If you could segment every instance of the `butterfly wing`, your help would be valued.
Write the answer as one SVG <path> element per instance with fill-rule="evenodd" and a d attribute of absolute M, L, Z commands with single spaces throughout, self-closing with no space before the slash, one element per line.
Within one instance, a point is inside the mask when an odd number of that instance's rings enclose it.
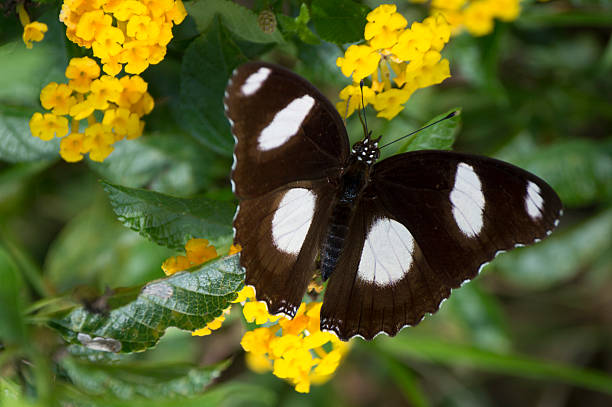
<path fill-rule="evenodd" d="M 241 65 L 233 74 L 228 84 L 224 101 L 226 114 L 232 125 L 232 131 L 236 139 L 234 166 L 232 176 L 235 186 L 235 192 L 240 199 L 257 197 L 293 182 L 339 176 L 340 167 L 348 157 L 350 149 L 348 138 L 342 120 L 332 104 L 313 86 L 304 79 L 289 71 L 274 65 L 258 62 Z"/>
<path fill-rule="evenodd" d="M 234 224 L 237 242 L 242 245 L 241 264 L 246 268 L 246 283 L 255 287 L 258 300 L 266 301 L 270 313 L 281 313 L 294 316 L 315 270 L 315 260 L 326 225 L 323 220 L 328 219 L 334 187 L 327 179 L 337 179 L 349 154 L 348 138 L 342 121 L 332 104 L 309 83 L 293 73 L 277 66 L 256 62 L 239 66 L 228 83 L 224 104 L 236 141 L 232 179 L 234 190 L 240 201 Z"/>
<path fill-rule="evenodd" d="M 497 253 L 534 242 L 546 237 L 557 224 L 562 212 L 562 203 L 552 188 L 536 176 L 510 164 L 484 157 L 443 151 L 420 151 L 397 155 L 374 165 L 370 183 L 358 205 L 350 229 L 350 235 L 336 269 L 329 280 L 321 313 L 321 329 L 335 331 L 343 340 L 358 335 L 370 339 L 381 331 L 394 336 L 403 326 L 418 324 L 425 314 L 435 312 L 442 301 L 450 295 L 450 291 L 476 275 L 482 266 L 494 258 Z"/>

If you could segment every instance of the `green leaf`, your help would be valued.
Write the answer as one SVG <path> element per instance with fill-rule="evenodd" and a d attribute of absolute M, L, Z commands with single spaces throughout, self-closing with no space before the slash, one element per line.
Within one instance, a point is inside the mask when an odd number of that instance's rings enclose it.
<path fill-rule="evenodd" d="M 214 165 L 220 160 L 216 155 L 187 135 L 179 133 L 171 136 L 164 134 L 154 134 L 134 140 L 124 141 L 115 144 L 115 149 L 111 155 L 101 163 L 89 161 L 89 166 L 108 181 L 117 184 L 130 187 L 142 187 L 146 186 L 160 192 L 189 196 L 203 189 L 216 177 L 224 176 L 228 173 L 225 165 L 222 174 Z"/>
<path fill-rule="evenodd" d="M 29 121 L 36 110 L 29 108 L 21 108 L 4 105 L 0 105 L 0 160 L 15 163 L 17 162 L 47 160 L 57 159 L 59 155 L 59 139 L 55 139 L 50 141 L 43 141 L 32 136 L 29 126 Z"/>
<path fill-rule="evenodd" d="M 153 399 L 179 397 L 192 397 L 202 392 L 214 379 L 218 378 L 222 371 L 229 365 L 229 360 L 214 365 L 201 367 L 176 363 L 150 365 L 139 363 L 109 363 L 91 362 L 71 357 L 64 357 L 60 362 L 61 366 L 72 381 L 77 387 L 91 395 L 105 398 L 114 397 L 121 399 L 128 400 L 138 397 Z"/>
<path fill-rule="evenodd" d="M 23 293 L 23 283 L 16 266 L 3 246 L 0 246 L 0 342 L 15 344 L 23 343 L 25 335 L 25 329 L 22 314 L 23 307 L 22 306 L 21 296 Z"/>
<path fill-rule="evenodd" d="M 461 122 L 460 113 L 457 115 L 421 131 L 407 138 L 403 143 L 399 142 L 401 146 L 396 153 L 402 153 L 412 151 L 428 149 L 450 150 L 455 140 Z M 455 111 L 460 111 L 456 108 L 450 110 L 435 117 L 426 123 L 423 127 L 431 124 L 441 119 Z"/>
<path fill-rule="evenodd" d="M 249 407 L 272 406 L 278 405 L 276 394 L 271 390 L 260 385 L 243 383 L 234 381 L 215 386 L 203 394 L 192 397 L 188 397 L 177 399 L 150 399 L 136 398 L 129 400 L 118 400 L 94 398 L 76 397 L 74 392 L 69 392 L 67 397 L 63 404 L 68 405 L 79 405 L 109 407 L 177 407 L 177 403 L 181 407 L 220 407 L 249 406 Z"/>
<path fill-rule="evenodd" d="M 340 44 L 355 42 L 362 40 L 366 21 L 366 16 L 370 10 L 367 6 L 359 4 L 351 0 L 313 0 L 311 7 L 311 15 L 314 26 L 319 36 L 325 40 L 333 43 Z"/>
<path fill-rule="evenodd" d="M 97 287 L 102 292 L 106 287 L 121 286 L 130 286 L 143 283 L 162 275 L 161 265 L 164 260 L 174 254 L 172 250 L 162 248 L 123 226 L 118 222 L 105 201 L 104 205 L 97 204 L 78 214 L 65 226 L 51 245 L 45 260 L 45 276 L 57 292 L 63 293 L 81 285 Z"/>
<path fill-rule="evenodd" d="M 480 289 L 477 281 L 472 281 L 458 289 L 454 290 L 445 305 L 443 313 L 463 328 L 464 337 L 469 338 L 470 342 L 482 348 L 498 351 L 507 351 L 511 346 L 510 337 L 499 305 L 495 297 Z"/>
<path fill-rule="evenodd" d="M 257 15 L 252 11 L 240 5 L 228 0 L 205 0 L 207 1 L 187 2 L 185 6 L 189 16 L 194 19 L 200 32 L 205 31 L 212 24 L 214 24 L 214 17 L 218 15 L 223 23 L 231 32 L 237 36 L 254 43 L 283 43 L 284 39 L 278 31 L 267 33 L 260 28 Z"/>
<path fill-rule="evenodd" d="M 292 18 L 284 15 L 278 15 L 277 17 L 282 29 L 284 33 L 297 35 L 300 39 L 302 41 L 307 44 L 316 45 L 320 43 L 319 38 L 309 29 L 307 24 L 310 20 L 310 15 L 308 7 L 305 3 L 301 3 L 300 12 L 296 18 Z"/>
<path fill-rule="evenodd" d="M 153 281 L 143 286 L 126 289 L 117 289 L 107 298 L 108 312 L 94 313 L 81 306 L 72 310 L 65 315 L 59 315 L 49 321 L 50 326 L 58 330 L 68 342 L 85 346 L 94 349 L 122 353 L 143 351 L 155 345 L 169 326 L 191 331 L 201 328 L 221 314 L 237 296 L 237 291 L 243 287 L 244 274 L 239 262 L 239 255 L 234 255 L 209 262 L 192 272 L 180 272 L 169 277 Z"/>
<path fill-rule="evenodd" d="M 612 141 L 600 142 L 582 139 L 561 141 L 544 148 L 537 148 L 527 153 L 519 146 L 525 142 L 517 139 L 514 148 L 506 147 L 501 157 L 545 179 L 557 192 L 565 206 L 571 207 L 588 205 L 612 199 Z"/>
<path fill-rule="evenodd" d="M 237 45 L 229 36 L 216 19 L 207 32 L 193 41 L 187 49 L 183 58 L 179 99 L 180 107 L 178 113 L 181 124 L 194 138 L 218 153 L 231 157 L 234 145 L 229 125 L 224 115 L 223 100 L 226 84 L 234 68 L 247 60 Z"/>
<path fill-rule="evenodd" d="M 555 362 L 542 360 L 511 353 L 498 353 L 477 348 L 472 346 L 445 342 L 429 336 L 424 336 L 403 334 L 393 338 L 381 337 L 375 341 L 375 345 L 397 358 L 409 357 L 452 366 L 464 366 L 519 377 L 532 379 L 563 382 L 589 389 L 612 394 L 612 376 L 606 373 L 590 369 L 583 369 Z"/>
<path fill-rule="evenodd" d="M 8 213 L 13 208 L 21 204 L 22 197 L 28 190 L 31 180 L 50 166 L 51 162 L 47 161 L 35 161 L 33 162 L 21 163 L 13 165 L 0 171 L 0 212 Z"/>
<path fill-rule="evenodd" d="M 491 263 L 491 266 L 503 272 L 506 277 L 523 286 L 533 289 L 540 289 L 554 285 L 571 278 L 582 270 L 584 266 L 593 262 L 612 250 L 612 209 L 609 209 L 567 230 L 555 232 L 551 237 L 529 248 L 520 248 L 504 254 Z"/>
<path fill-rule="evenodd" d="M 231 245 L 233 234 L 231 225 L 235 208 L 231 203 L 214 201 L 203 198 L 179 198 L 152 191 L 123 187 L 107 183 L 103 183 L 104 188 L 108 194 L 112 206 L 120 221 L 126 226 L 159 244 L 177 250 L 183 250 L 186 242 L 192 238 L 204 238 L 210 241 L 216 248 L 219 253 L 226 253 Z"/>

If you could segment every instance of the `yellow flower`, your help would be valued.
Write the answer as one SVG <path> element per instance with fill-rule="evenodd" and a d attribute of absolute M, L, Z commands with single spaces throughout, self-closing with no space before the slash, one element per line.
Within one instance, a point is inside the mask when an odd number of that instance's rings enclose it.
<path fill-rule="evenodd" d="M 493 29 L 493 11 L 486 1 L 477 1 L 469 4 L 464 11 L 464 18 L 463 22 L 466 28 L 472 35 L 481 36 L 490 33 Z"/>
<path fill-rule="evenodd" d="M 397 89 L 390 89 L 378 94 L 373 104 L 375 108 L 378 112 L 377 117 L 381 117 L 390 119 L 396 116 L 404 108 L 403 104 L 409 99 L 412 93 L 410 90 L 401 89 Z"/>
<path fill-rule="evenodd" d="M 81 58 L 72 58 L 65 72 L 65 76 L 70 79 L 69 84 L 70 87 L 78 92 L 83 93 L 88 92 L 92 80 L 98 78 L 100 74 L 100 69 L 97 63 L 92 59 L 88 57 L 83 57 Z"/>
<path fill-rule="evenodd" d="M 135 38 L 139 41 L 143 41 L 155 39 L 157 38 L 160 32 L 160 26 L 158 22 L 152 19 L 148 16 L 141 16 L 135 15 L 130 18 L 127 25 L 127 36 Z"/>
<path fill-rule="evenodd" d="M 123 89 L 116 104 L 120 107 L 129 108 L 140 100 L 142 96 L 147 90 L 148 85 L 140 76 L 136 75 L 132 76 L 123 76 L 120 80 Z"/>
<path fill-rule="evenodd" d="M 253 353 L 259 355 L 263 355 L 269 352 L 269 344 L 270 340 L 275 336 L 274 332 L 271 328 L 263 327 L 252 330 L 245 333 L 240 343 L 242 347 L 245 351 Z"/>
<path fill-rule="evenodd" d="M 111 146 L 115 141 L 114 137 L 109 128 L 101 123 L 96 123 L 89 126 L 84 132 L 83 149 L 89 152 L 89 158 L 94 161 L 101 162 L 115 149 Z"/>
<path fill-rule="evenodd" d="M 166 15 L 166 19 L 173 22 L 176 25 L 180 24 L 184 20 L 187 15 L 187 13 L 182 0 L 175 0 L 174 6 Z"/>
<path fill-rule="evenodd" d="M 31 49 L 33 47 L 32 43 L 33 41 L 38 42 L 42 41 L 46 32 L 47 32 L 48 28 L 46 24 L 38 22 L 31 22 L 30 18 L 25 9 L 23 3 L 17 4 L 17 10 L 19 17 L 21 23 L 24 28 L 22 38 L 27 48 Z"/>
<path fill-rule="evenodd" d="M 24 27 L 24 31 L 22 37 L 26 47 L 31 49 L 33 46 L 32 42 L 39 42 L 43 40 L 44 36 L 48 29 L 46 24 L 35 21 L 28 24 Z"/>
<path fill-rule="evenodd" d="M 268 314 L 267 305 L 263 302 L 255 301 L 246 303 L 243 307 L 243 312 L 245 319 L 249 322 L 254 322 L 259 325 L 263 324 L 269 321 L 274 322 L 281 318 L 283 316 L 277 315 L 276 316 Z"/>
<path fill-rule="evenodd" d="M 191 239 L 186 243 L 185 248 L 187 257 L 192 264 L 201 264 L 212 259 L 216 258 L 218 256 L 215 247 L 211 245 L 207 239 Z"/>
<path fill-rule="evenodd" d="M 268 371 L 272 370 L 272 362 L 263 354 L 259 354 L 252 352 L 247 352 L 245 355 L 245 360 L 248 367 L 253 371 L 257 373 L 264 373 Z"/>
<path fill-rule="evenodd" d="M 101 29 L 96 36 L 92 44 L 93 54 L 102 60 L 108 59 L 114 56 L 118 56 L 122 50 L 121 44 L 123 44 L 125 40 L 124 33 L 118 28 L 113 26 L 109 26 Z"/>
<path fill-rule="evenodd" d="M 381 5 L 367 15 L 368 22 L 365 27 L 364 35 L 365 39 L 369 41 L 371 46 L 376 49 L 381 49 L 391 47 L 397 42 L 399 31 L 407 25 L 407 20 L 400 14 L 396 12 L 396 5 Z"/>
<path fill-rule="evenodd" d="M 348 77 L 352 75 L 354 82 L 358 82 L 362 79 L 374 72 L 380 60 L 380 54 L 378 54 L 374 48 L 366 45 L 351 45 L 347 50 L 344 58 L 342 57 L 337 58 L 336 64 L 341 68 L 343 74 Z"/>
<path fill-rule="evenodd" d="M 429 27 L 422 23 L 414 22 L 409 29 L 403 32 L 400 36 L 397 43 L 391 50 L 394 55 L 400 59 L 406 61 L 416 59 L 425 52 L 430 49 L 432 43 L 433 35 Z"/>
<path fill-rule="evenodd" d="M 136 138 L 140 136 L 142 132 L 142 126 L 137 114 L 131 113 L 128 109 L 122 108 L 115 109 L 109 109 L 105 111 L 103 122 L 105 124 L 112 127 L 115 134 L 121 138 L 124 136 L 130 139 Z"/>
<path fill-rule="evenodd" d="M 229 315 L 230 309 L 228 306 L 222 313 L 219 317 L 217 317 L 207 324 L 205 327 L 192 332 L 192 336 L 206 336 L 211 334 L 213 330 L 219 329 L 226 318 L 226 315 Z"/>
<path fill-rule="evenodd" d="M 129 20 L 131 16 L 138 15 L 146 15 L 148 11 L 147 7 L 139 1 L 133 0 L 128 0 L 126 1 L 120 1 L 116 2 L 116 7 L 112 8 L 112 12 L 115 18 L 120 21 L 125 21 Z"/>
<path fill-rule="evenodd" d="M 154 101 L 151 95 L 147 92 L 145 92 L 140 99 L 129 107 L 129 110 L 134 113 L 141 117 L 151 112 L 154 107 Z"/>
<path fill-rule="evenodd" d="M 163 262 L 161 267 L 164 272 L 168 276 L 187 269 L 191 267 L 191 264 L 187 257 L 182 255 L 177 255 L 179 256 L 174 256 L 167 259 Z"/>
<path fill-rule="evenodd" d="M 45 141 L 51 140 L 54 136 L 60 138 L 64 136 L 68 133 L 68 121 L 65 117 L 57 116 L 51 113 L 42 114 L 37 112 L 32 117 L 29 123 L 30 129 L 33 136 Z"/>
<path fill-rule="evenodd" d="M 124 68 L 126 73 L 139 74 L 145 70 L 149 65 L 148 59 L 150 55 L 150 51 L 148 44 L 137 41 L 131 41 L 124 44 L 123 49 L 120 55 L 120 62 L 126 64 Z"/>
<path fill-rule="evenodd" d="M 242 290 L 238 292 L 238 297 L 231 303 L 242 303 L 246 301 L 247 300 L 254 300 L 255 298 L 255 292 L 252 286 L 245 286 Z M 230 255 L 232 254 L 230 249 Z"/>
<path fill-rule="evenodd" d="M 101 10 L 95 10 L 84 13 L 81 17 L 76 28 L 76 35 L 86 42 L 91 42 L 99 33 L 112 26 L 112 17 L 106 14 Z"/>
<path fill-rule="evenodd" d="M 70 115 L 76 120 L 80 120 L 88 117 L 93 113 L 95 109 L 93 104 L 89 97 L 87 99 L 77 103 L 71 107 L 70 111 Z"/>
<path fill-rule="evenodd" d="M 40 94 L 40 100 L 42 105 L 45 109 L 52 110 L 53 114 L 60 115 L 65 115 L 69 113 L 70 109 L 76 102 L 76 98 L 72 94 L 72 90 L 67 84 L 57 84 L 56 82 L 52 82 L 43 88 Z"/>
<path fill-rule="evenodd" d="M 106 110 L 109 106 L 109 102 L 117 102 L 123 89 L 119 79 L 108 75 L 104 75 L 98 79 L 94 80 L 91 84 L 90 88 L 91 92 L 87 100 L 89 100 L 96 110 Z"/>
<path fill-rule="evenodd" d="M 84 139 L 84 135 L 81 133 L 71 133 L 71 134 L 62 139 L 60 145 L 60 154 L 63 159 L 68 162 L 77 162 L 83 160 L 83 154 L 87 152 L 84 148 L 83 143 Z"/>
<path fill-rule="evenodd" d="M 340 97 L 341 101 L 336 104 L 337 109 L 343 118 L 349 116 L 357 109 L 361 108 L 361 90 L 359 85 L 353 84 L 345 87 L 340 93 Z M 365 86 L 363 88 L 363 98 L 365 106 L 366 106 L 373 101 L 375 94 L 371 87 Z"/>

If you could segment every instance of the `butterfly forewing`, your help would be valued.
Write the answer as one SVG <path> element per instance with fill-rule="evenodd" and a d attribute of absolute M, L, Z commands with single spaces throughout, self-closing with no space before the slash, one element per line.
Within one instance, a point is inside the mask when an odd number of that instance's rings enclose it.
<path fill-rule="evenodd" d="M 246 283 L 255 287 L 258 299 L 266 302 L 270 313 L 283 313 L 293 317 L 315 270 L 315 260 L 324 233 L 334 191 L 333 186 L 327 182 L 329 178 L 336 179 L 340 177 L 342 165 L 349 155 L 348 139 L 343 123 L 331 103 L 306 81 L 288 70 L 266 63 L 249 63 L 237 68 L 228 84 L 224 104 L 236 141 L 234 166 L 232 176 L 235 192 L 240 199 L 240 205 L 234 223 L 236 239 L 242 246 L 241 262 L 246 270 Z"/>
<path fill-rule="evenodd" d="M 237 196 L 242 199 L 256 197 L 292 182 L 339 176 L 341 166 L 349 155 L 348 137 L 341 119 L 332 104 L 309 83 L 293 73 L 277 66 L 263 63 L 249 63 L 239 67 L 234 73 L 228 84 L 225 99 L 226 114 L 232 125 L 232 131 L 236 139 L 234 168 L 232 174 Z"/>
<path fill-rule="evenodd" d="M 375 165 L 369 185 L 359 203 L 351 227 L 351 238 L 327 287 L 321 318 L 322 328 L 336 332 L 343 340 L 358 335 L 369 339 L 381 332 L 393 335 L 404 326 L 417 324 L 426 313 L 435 313 L 442 301 L 450 295 L 450 291 L 476 275 L 483 264 L 489 262 L 497 253 L 537 241 L 547 236 L 557 223 L 562 211 L 560 199 L 545 182 L 522 169 L 500 161 L 483 157 L 443 151 L 420 151 L 394 156 Z"/>

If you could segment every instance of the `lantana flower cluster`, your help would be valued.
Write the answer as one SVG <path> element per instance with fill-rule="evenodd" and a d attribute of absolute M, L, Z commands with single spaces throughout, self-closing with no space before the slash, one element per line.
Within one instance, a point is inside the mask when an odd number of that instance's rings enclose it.
<path fill-rule="evenodd" d="M 252 370 L 262 373 L 270 370 L 278 377 L 286 380 L 295 386 L 296 391 L 304 393 L 309 392 L 311 383 L 320 384 L 330 379 L 349 349 L 349 345 L 339 340 L 334 333 L 320 331 L 320 310 L 323 302 L 302 303 L 293 320 L 280 315 L 269 315 L 265 302 L 256 301 L 254 289 L 250 286 L 245 286 L 232 303 L 241 303 L 243 316 L 247 322 L 260 326 L 244 334 L 241 344 L 246 353 L 247 364 Z M 163 271 L 168 275 L 199 265 L 217 257 L 216 249 L 205 239 L 190 239 L 185 246 L 185 255 L 172 256 L 162 264 Z M 230 313 L 231 305 L 204 327 L 193 332 L 193 336 L 207 336 L 220 327 Z M 231 245 L 229 256 L 242 250 L 239 245 Z"/>
<path fill-rule="evenodd" d="M 245 333 L 241 342 L 243 349 L 247 352 L 246 359 L 248 365 L 253 371 L 263 372 L 271 370 L 273 374 L 286 380 L 294 386 L 297 392 L 309 393 L 311 384 L 320 384 L 330 379 L 349 349 L 349 344 L 338 339 L 334 333 L 320 331 L 320 313 L 322 302 L 302 303 L 293 319 L 289 319 L 279 315 L 268 315 L 266 303 L 256 301 L 253 289 L 248 285 L 240 294 L 240 299 L 244 299 L 243 313 L 246 320 L 263 326 Z"/>
<path fill-rule="evenodd" d="M 504 21 L 514 21 L 519 15 L 521 10 L 520 5 L 520 0 L 432 0 L 431 5 L 431 14 L 442 13 L 451 25 L 453 34 L 459 33 L 464 29 L 474 36 L 481 36 L 491 33 L 494 27 L 494 20 L 497 19 Z"/>
<path fill-rule="evenodd" d="M 149 113 L 154 107 L 154 100 L 147 91 L 147 83 L 139 76 L 124 76 L 119 79 L 109 75 L 100 75 L 100 69 L 95 60 L 87 57 L 72 58 L 64 74 L 69 80 L 68 84 L 51 82 L 42 89 L 40 99 L 42 106 L 51 112 L 34 114 L 30 121 L 32 135 L 46 141 L 56 137 L 62 139 L 60 145 L 60 154 L 65 161 L 74 162 L 82 160 L 84 154 L 89 153 L 90 160 L 102 162 L 113 150 L 113 143 L 123 139 L 133 139 L 141 136 L 144 126 L 141 117 Z M 87 127 L 81 132 L 80 120 L 87 120 Z"/>
<path fill-rule="evenodd" d="M 172 38 L 172 24 L 180 24 L 187 15 L 182 0 L 64 0 L 60 14 L 60 21 L 64 22 L 68 39 L 79 45 L 93 50 L 93 55 L 101 60 L 104 72 L 115 77 L 124 68 L 127 73 L 140 74 L 151 64 L 158 64 L 166 55 L 166 47 Z"/>
<path fill-rule="evenodd" d="M 361 104 L 361 92 L 358 82 L 371 75 L 371 86 L 363 86 L 364 105 L 372 104 L 378 112 L 377 116 L 392 120 L 402 109 L 415 90 L 440 83 L 450 76 L 449 63 L 447 59 L 443 59 L 440 53 L 450 37 L 450 26 L 442 14 L 427 17 L 423 22 L 415 22 L 408 28 L 406 18 L 396 12 L 396 5 L 381 5 L 368 14 L 364 34 L 366 44 L 352 45 L 346 50 L 344 57 L 339 57 L 336 63 L 347 77 L 352 76 L 353 84 L 346 87 L 340 92 L 340 102 L 335 106 L 344 117 L 350 116 Z"/>

